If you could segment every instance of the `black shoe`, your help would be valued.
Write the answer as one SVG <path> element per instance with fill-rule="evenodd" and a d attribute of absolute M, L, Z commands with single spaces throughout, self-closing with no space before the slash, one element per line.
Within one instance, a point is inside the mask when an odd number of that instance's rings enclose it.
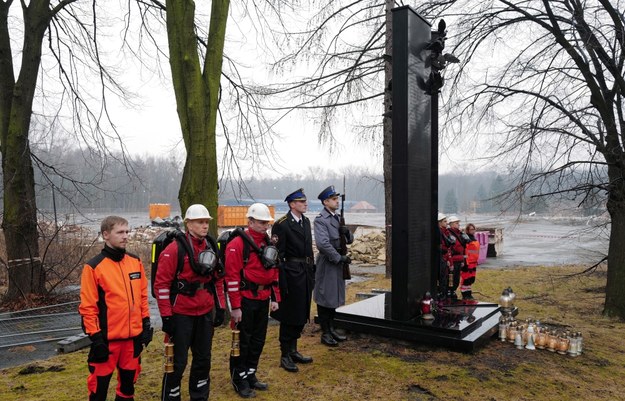
<path fill-rule="evenodd" d="M 338 343 L 329 332 L 325 332 L 327 333 L 323 333 L 321 337 L 321 343 L 328 346 L 334 347 L 338 346 Z"/>
<path fill-rule="evenodd" d="M 334 340 L 338 341 L 340 341 L 338 342 L 347 340 L 347 338 L 346 336 L 341 334 L 338 332 L 332 327 L 330 329 L 330 333 Z"/>
<path fill-rule="evenodd" d="M 259 390 L 262 391 L 266 391 L 269 387 L 267 383 L 259 381 L 256 376 L 255 373 L 252 373 L 248 374 L 247 380 L 251 389 Z"/>
<path fill-rule="evenodd" d="M 299 370 L 289 355 L 286 355 L 281 357 L 280 363 L 280 367 L 284 368 L 286 371 L 291 372 L 298 372 Z"/>
<path fill-rule="evenodd" d="M 234 377 L 232 382 L 234 389 L 239 396 L 243 398 L 252 398 L 256 396 L 255 391 L 251 388 L 246 376 L 241 377 Z"/>
<path fill-rule="evenodd" d="M 309 356 L 305 356 L 300 353 L 297 351 L 293 351 L 289 355 L 293 362 L 305 364 L 313 362 L 313 358 Z"/>
<path fill-rule="evenodd" d="M 472 300 L 476 299 L 472 296 L 472 292 L 470 291 L 466 291 L 468 292 L 462 292 L 462 299 L 465 300 Z"/>

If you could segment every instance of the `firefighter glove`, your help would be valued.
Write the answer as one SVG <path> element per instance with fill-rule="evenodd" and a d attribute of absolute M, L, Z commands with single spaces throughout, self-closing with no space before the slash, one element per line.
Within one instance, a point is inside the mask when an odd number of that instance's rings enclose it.
<path fill-rule="evenodd" d="M 343 263 L 347 264 L 351 264 L 351 258 L 349 256 L 345 255 L 341 255 L 341 257 L 340 262 Z"/>
<path fill-rule="evenodd" d="M 143 317 L 143 330 L 141 336 L 141 342 L 146 348 L 151 341 L 152 341 L 153 337 L 153 329 L 151 326 L 150 318 L 149 317 L 145 317 L 144 319 Z"/>
<path fill-rule="evenodd" d="M 169 337 L 173 337 L 173 324 L 172 317 L 170 316 L 166 316 L 162 317 L 162 329 Z"/>
<path fill-rule="evenodd" d="M 221 308 L 216 308 L 213 322 L 213 326 L 216 327 L 220 326 L 224 323 L 225 317 L 225 310 Z"/>
<path fill-rule="evenodd" d="M 102 363 L 107 361 L 109 357 L 109 351 L 108 344 L 104 340 L 102 332 L 99 332 L 89 337 L 92 341 L 90 357 L 90 361 L 96 363 Z"/>
<path fill-rule="evenodd" d="M 467 264 L 463 262 L 461 266 L 461 272 L 468 272 L 469 270 L 469 269 Z"/>

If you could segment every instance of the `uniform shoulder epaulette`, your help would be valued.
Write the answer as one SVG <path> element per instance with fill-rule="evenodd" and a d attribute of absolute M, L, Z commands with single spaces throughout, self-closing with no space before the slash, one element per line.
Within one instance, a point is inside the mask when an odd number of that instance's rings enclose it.
<path fill-rule="evenodd" d="M 275 222 L 275 224 L 279 224 L 286 220 L 286 219 L 288 215 L 286 214 L 283 216 Z"/>
<path fill-rule="evenodd" d="M 100 254 L 96 255 L 86 262 L 86 265 L 88 265 L 93 269 L 94 269 L 103 261 L 105 257 L 103 253 L 98 253 Z"/>

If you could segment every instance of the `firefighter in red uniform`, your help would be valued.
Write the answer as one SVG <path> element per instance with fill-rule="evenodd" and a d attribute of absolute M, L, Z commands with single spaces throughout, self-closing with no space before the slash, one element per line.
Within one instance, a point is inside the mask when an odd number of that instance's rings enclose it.
<path fill-rule="evenodd" d="M 117 216 L 108 216 L 101 222 L 101 233 L 105 243 L 104 249 L 96 256 L 87 262 L 82 271 L 79 311 L 85 333 L 89 335 L 92 342 L 88 358 L 89 375 L 87 381 L 90 401 L 106 400 L 110 380 L 114 371 L 118 370 L 116 394 L 115 401 L 130 401 L 134 399 L 134 386 L 140 372 L 140 352 L 152 339 L 152 330 L 149 317 L 147 281 L 142 263 L 139 257 L 126 252 L 129 229 L 127 220 Z"/>
<path fill-rule="evenodd" d="M 176 401 L 181 399 L 181 381 L 188 359 L 189 347 L 192 352 L 192 361 L 189 376 L 189 395 L 191 400 L 208 400 L 210 388 L 211 351 L 214 327 L 223 324 L 225 308 L 224 279 L 217 266 L 218 254 L 214 240 L 210 240 L 208 232 L 211 217 L 206 207 L 200 204 L 193 204 L 187 209 L 184 219 L 187 231 L 184 238 L 189 246 L 185 247 L 176 240 L 170 243 L 160 254 L 154 287 L 163 324 L 163 330 L 174 344 L 174 371 L 163 375 L 161 400 Z M 182 269 L 179 268 L 179 252 L 184 252 Z M 215 308 L 215 318 L 211 315 Z M 189 254 L 192 249 L 193 255 Z"/>
<path fill-rule="evenodd" d="M 232 323 L 240 329 L 240 356 L 232 374 L 232 383 L 235 390 L 242 398 L 255 397 L 255 390 L 267 390 L 268 384 L 258 381 L 256 374 L 260 357 L 265 343 L 269 310 L 278 311 L 280 299 L 279 287 L 278 253 L 271 245 L 267 233 L 272 218 L 267 206 L 261 203 L 255 203 L 249 207 L 246 216 L 248 220 L 248 229 L 241 235 L 246 235 L 253 240 L 257 247 L 263 250 L 273 249 L 273 258 L 268 258 L 249 248 L 244 239 L 240 236 L 230 241 L 227 246 L 225 255 L 227 291 L 230 303 Z"/>
<path fill-rule="evenodd" d="M 453 278 L 452 293 L 451 295 L 453 300 L 457 299 L 456 291 L 460 283 L 460 274 L 461 270 L 465 264 L 465 247 L 466 241 L 463 237 L 463 234 L 459 228 L 460 220 L 457 216 L 453 215 L 448 217 L 449 230 L 448 228 L 449 233 L 455 240 L 450 248 L 451 252 L 451 258 L 453 265 Z"/>
<path fill-rule="evenodd" d="M 468 223 L 465 229 L 465 234 L 467 239 L 467 243 L 465 248 L 466 262 L 461 271 L 461 285 L 460 287 L 463 300 L 474 300 L 472 293 L 472 285 L 475 281 L 479 255 L 480 245 L 479 241 L 475 238 L 476 228 L 472 223 Z"/>
<path fill-rule="evenodd" d="M 440 237 L 440 259 L 439 282 L 438 298 L 443 299 L 452 295 L 447 293 L 450 287 L 451 283 L 448 283 L 449 273 L 453 268 L 451 249 L 455 239 L 449 232 L 447 225 L 447 216 L 442 213 L 438 213 L 438 225 Z"/>

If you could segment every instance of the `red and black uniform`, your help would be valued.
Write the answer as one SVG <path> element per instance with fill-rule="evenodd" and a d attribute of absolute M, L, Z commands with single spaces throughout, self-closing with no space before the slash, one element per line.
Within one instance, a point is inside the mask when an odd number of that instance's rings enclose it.
<path fill-rule="evenodd" d="M 87 381 L 89 400 L 106 400 L 110 380 L 114 371 L 118 368 L 118 384 L 116 390 L 116 400 L 134 400 L 134 385 L 140 372 L 140 354 L 142 350 L 141 339 L 146 319 L 149 328 L 149 318 L 147 280 L 143 266 L 139 257 L 127 253 L 123 250 L 111 248 L 107 244 L 100 253 L 86 263 L 82 272 L 79 310 L 84 331 L 92 338 L 93 344 L 88 357 L 89 375 Z M 97 357 L 93 346 L 97 344 L 108 349 L 103 360 Z"/>
<path fill-rule="evenodd" d="M 455 239 L 450 233 L 448 228 L 439 226 L 440 240 L 440 248 L 441 252 L 440 259 L 439 282 L 439 298 L 444 298 L 446 294 L 448 286 L 448 274 L 453 265 L 452 256 L 452 251 L 451 249 L 454 243 Z"/>
<path fill-rule="evenodd" d="M 240 356 L 238 360 L 238 365 L 234 367 L 233 378 L 235 385 L 237 381 L 246 380 L 249 374 L 255 374 L 265 342 L 268 322 L 269 301 L 280 302 L 279 277 L 279 268 L 265 268 L 259 256 L 254 250 L 250 250 L 241 236 L 230 241 L 226 248 L 225 264 L 227 292 L 232 309 L 241 309 L 242 318 L 238 325 L 240 332 Z M 259 233 L 248 229 L 244 232 L 260 248 L 268 244 L 268 238 L 266 233 Z"/>
<path fill-rule="evenodd" d="M 162 388 L 162 400 L 180 400 L 180 389 L 182 376 L 187 364 L 189 347 L 192 352 L 192 362 L 189 377 L 189 395 L 192 400 L 207 400 L 209 396 L 212 340 L 214 331 L 212 311 L 215 307 L 221 309 L 225 309 L 224 279 L 214 273 L 204 276 L 197 274 L 191 267 L 190 257 L 197 261 L 198 254 L 210 246 L 206 238 L 197 238 L 187 233 L 185 237 L 193 249 L 193 255 L 189 255 L 176 240 L 171 243 L 160 253 L 154 287 L 160 313 L 164 323 L 164 331 L 169 330 L 167 333 L 174 344 L 174 373 L 164 373 Z M 182 269 L 178 269 L 179 252 L 185 252 Z M 186 288 L 180 292 L 176 288 Z"/>
<path fill-rule="evenodd" d="M 454 295 L 460 283 L 460 273 L 463 268 L 465 264 L 465 245 L 466 241 L 463 237 L 462 232 L 458 229 L 450 227 L 449 232 L 455 239 L 454 243 L 450 246 L 451 254 L 451 259 L 454 267 L 453 276 L 453 283 L 452 290 Z"/>
<path fill-rule="evenodd" d="M 472 299 L 472 285 L 475 281 L 476 271 L 478 264 L 480 245 L 479 241 L 475 237 L 474 235 L 467 233 L 469 239 L 465 247 L 466 263 L 461 272 L 461 278 L 462 280 L 460 288 L 464 299 Z"/>

